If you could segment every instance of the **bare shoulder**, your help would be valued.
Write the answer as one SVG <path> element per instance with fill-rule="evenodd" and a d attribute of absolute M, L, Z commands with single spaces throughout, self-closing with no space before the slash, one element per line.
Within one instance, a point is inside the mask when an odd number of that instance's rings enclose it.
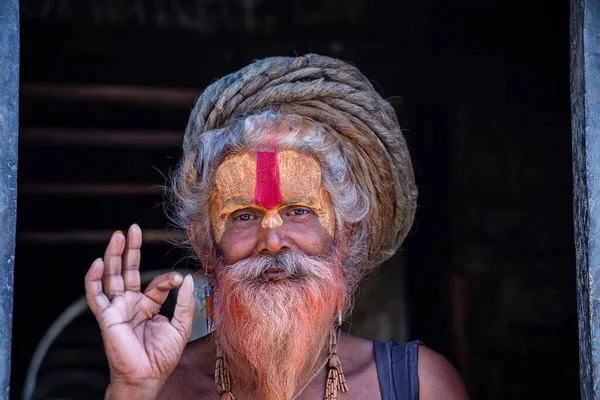
<path fill-rule="evenodd" d="M 340 340 L 338 346 L 338 353 L 343 366 L 346 379 L 350 392 L 343 398 L 354 399 L 359 399 L 380 400 L 381 398 L 374 353 L 373 341 L 344 333 L 340 335 Z M 320 388 L 321 392 L 319 394 L 322 396 L 323 383 Z"/>
<path fill-rule="evenodd" d="M 454 400 L 465 400 L 469 399 L 467 391 L 463 381 L 458 372 L 450 362 L 442 355 L 424 346 L 419 346 L 418 356 L 419 398 L 422 400 L 439 399 Z"/>
<path fill-rule="evenodd" d="M 215 358 L 213 345 L 213 341 L 208 337 L 204 337 L 189 343 L 186 347 L 176 368 L 165 384 L 160 394 L 159 399 L 163 400 L 172 399 L 197 399 L 201 393 L 204 399 L 208 399 L 213 397 L 210 395 L 214 393 L 215 400 L 218 396 L 214 384 L 214 372 Z"/>
<path fill-rule="evenodd" d="M 340 334 L 340 340 L 338 344 L 338 353 L 342 360 L 346 362 L 349 366 L 348 370 L 354 369 L 361 370 L 367 367 L 375 362 L 373 348 L 373 341 L 345 333 Z"/>

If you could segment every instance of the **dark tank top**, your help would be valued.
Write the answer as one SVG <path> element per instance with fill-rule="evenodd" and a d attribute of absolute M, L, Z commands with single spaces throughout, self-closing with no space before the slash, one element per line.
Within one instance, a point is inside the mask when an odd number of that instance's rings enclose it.
<path fill-rule="evenodd" d="M 399 344 L 393 341 L 381 342 L 383 341 L 374 341 L 374 349 L 377 372 L 382 400 L 418 400 L 419 396 L 419 386 L 417 370 L 418 364 L 418 346 L 422 343 L 418 340 L 403 344 Z"/>

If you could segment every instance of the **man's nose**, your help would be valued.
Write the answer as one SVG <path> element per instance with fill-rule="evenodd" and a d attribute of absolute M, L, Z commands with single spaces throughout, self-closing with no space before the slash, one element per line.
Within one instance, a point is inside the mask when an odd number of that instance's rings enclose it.
<path fill-rule="evenodd" d="M 261 228 L 262 233 L 261 238 L 259 242 L 259 249 L 258 249 L 260 253 L 277 253 L 283 250 L 286 250 L 290 248 L 289 240 L 285 232 L 285 229 L 282 225 L 277 227 L 267 228 Z"/>

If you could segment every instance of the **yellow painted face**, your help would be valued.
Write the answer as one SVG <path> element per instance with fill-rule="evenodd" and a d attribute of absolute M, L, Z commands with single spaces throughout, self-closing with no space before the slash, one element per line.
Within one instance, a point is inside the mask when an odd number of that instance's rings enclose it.
<path fill-rule="evenodd" d="M 249 207 L 262 210 L 264 214 L 261 224 L 263 228 L 275 228 L 284 224 L 279 212 L 283 208 L 295 205 L 309 208 L 315 212 L 321 224 L 332 237 L 334 233 L 335 221 L 332 207 L 327 191 L 322 187 L 320 166 L 316 160 L 305 154 L 290 150 L 279 152 L 264 152 L 235 154 L 226 158 L 217 169 L 215 177 L 215 189 L 211 196 L 210 205 L 210 215 L 215 242 L 219 243 L 224 232 L 229 215 L 235 211 Z"/>

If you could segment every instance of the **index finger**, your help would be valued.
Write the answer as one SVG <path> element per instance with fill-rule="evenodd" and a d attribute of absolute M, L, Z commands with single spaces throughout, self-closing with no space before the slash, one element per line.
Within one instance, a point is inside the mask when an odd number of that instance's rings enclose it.
<path fill-rule="evenodd" d="M 104 268 L 104 264 L 101 258 L 97 258 L 92 264 L 85 276 L 85 284 L 86 300 L 91 310 L 96 317 L 111 304 L 105 295 L 102 288 L 102 277 Z"/>

